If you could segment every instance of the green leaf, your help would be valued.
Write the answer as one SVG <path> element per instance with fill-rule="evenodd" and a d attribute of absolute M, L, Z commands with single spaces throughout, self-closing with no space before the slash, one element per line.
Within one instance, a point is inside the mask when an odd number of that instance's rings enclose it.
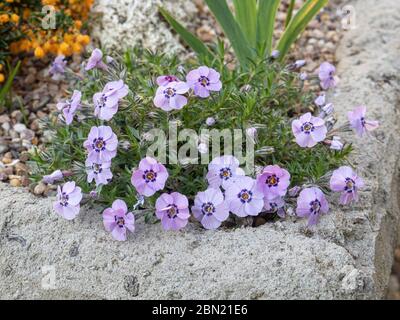
<path fill-rule="evenodd" d="M 212 60 L 214 58 L 212 54 L 203 42 L 190 32 L 181 24 L 171 16 L 169 12 L 165 9 L 159 6 L 159 10 L 162 15 L 167 21 L 170 25 L 180 36 L 198 55 L 203 57 L 207 57 Z"/>
<path fill-rule="evenodd" d="M 6 82 L 2 88 L 0 90 L 0 104 L 1 106 L 4 102 L 6 94 L 8 93 L 11 88 L 12 83 L 20 67 L 21 61 L 18 61 L 17 65 L 16 66 L 9 74 Z"/>
<path fill-rule="evenodd" d="M 285 27 L 286 29 L 289 24 L 292 18 L 295 2 L 295 0 L 291 0 L 289 5 L 286 19 L 285 23 Z"/>
<path fill-rule="evenodd" d="M 270 55 L 272 48 L 272 43 L 275 21 L 276 13 L 280 4 L 280 0 L 259 0 L 257 18 L 257 48 L 260 56 Z"/>
<path fill-rule="evenodd" d="M 249 64 L 250 60 L 255 58 L 255 51 L 252 50 L 249 43 L 246 38 L 237 22 L 236 21 L 225 0 L 205 0 L 205 1 L 219 23 L 230 42 L 241 65 L 245 69 L 247 69 Z"/>
<path fill-rule="evenodd" d="M 256 37 L 257 15 L 257 4 L 256 0 L 232 0 L 235 8 L 235 16 L 236 20 L 239 24 L 249 43 L 255 48 L 256 42 Z"/>
<path fill-rule="evenodd" d="M 284 60 L 283 59 L 289 50 L 291 45 L 296 41 L 298 37 L 308 24 L 321 9 L 328 3 L 328 0 L 307 0 L 307 1 L 293 18 L 284 32 L 278 44 L 277 49 L 280 53 L 280 60 Z"/>

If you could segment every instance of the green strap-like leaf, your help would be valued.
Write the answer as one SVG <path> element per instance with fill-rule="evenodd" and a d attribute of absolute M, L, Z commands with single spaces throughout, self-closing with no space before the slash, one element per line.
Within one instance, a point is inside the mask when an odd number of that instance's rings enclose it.
<path fill-rule="evenodd" d="M 170 25 L 180 36 L 198 55 L 203 57 L 207 57 L 212 60 L 214 57 L 213 55 L 203 42 L 185 28 L 185 27 L 172 17 L 170 13 L 165 9 L 159 6 L 159 10 L 162 15 L 167 21 Z"/>
<path fill-rule="evenodd" d="M 286 29 L 289 24 L 292 18 L 295 2 L 295 0 L 291 0 L 289 4 L 289 5 L 286 18 L 285 25 L 285 27 Z"/>
<path fill-rule="evenodd" d="M 255 51 L 252 50 L 250 45 L 242 31 L 239 25 L 236 21 L 225 0 L 205 0 L 205 1 L 217 20 L 221 26 L 225 34 L 229 40 L 242 67 L 245 69 L 248 67 L 250 60 L 255 58 Z"/>
<path fill-rule="evenodd" d="M 18 62 L 14 69 L 12 69 L 8 76 L 6 81 L 4 85 L 0 89 L 0 106 L 4 103 L 5 97 L 11 88 L 12 83 L 20 67 L 21 61 L 18 61 Z"/>
<path fill-rule="evenodd" d="M 257 23 L 257 47 L 259 54 L 263 56 L 271 54 L 272 46 L 272 42 L 275 23 L 276 14 L 281 0 L 259 0 L 258 6 Z"/>
<path fill-rule="evenodd" d="M 247 38 L 249 43 L 254 47 L 256 46 L 256 36 L 257 14 L 257 0 L 232 0 L 235 8 L 235 16 L 236 20 L 239 24 L 243 32 Z"/>
<path fill-rule="evenodd" d="M 284 32 L 278 44 L 277 49 L 280 53 L 280 60 L 282 60 L 285 56 L 289 50 L 291 45 L 296 41 L 298 37 L 308 24 L 314 17 L 328 2 L 328 0 L 308 0 L 293 18 Z"/>

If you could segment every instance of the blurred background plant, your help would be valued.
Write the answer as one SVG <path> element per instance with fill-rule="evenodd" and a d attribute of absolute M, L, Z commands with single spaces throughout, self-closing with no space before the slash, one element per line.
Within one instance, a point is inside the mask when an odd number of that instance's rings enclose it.
<path fill-rule="evenodd" d="M 223 30 L 225 35 L 229 40 L 239 64 L 244 70 L 248 69 L 251 63 L 255 63 L 268 57 L 272 54 L 274 47 L 279 53 L 279 60 L 283 61 L 292 46 L 310 22 L 328 2 L 328 0 L 307 0 L 299 10 L 294 14 L 295 1 L 291 0 L 288 7 L 284 32 L 275 45 L 273 42 L 273 35 L 276 16 L 281 0 L 233 0 L 233 11 L 229 6 L 226 0 L 204 0 L 210 9 Z M 161 7 L 159 10 L 163 16 L 171 26 L 190 47 L 198 54 L 200 59 L 206 62 L 215 58 L 214 52 L 207 47 L 202 41 L 189 31 L 169 13 L 166 9 Z"/>
<path fill-rule="evenodd" d="M 41 59 L 48 55 L 60 55 L 69 56 L 75 53 L 81 53 L 86 45 L 90 43 L 90 37 L 82 32 L 86 29 L 85 23 L 94 0 L 0 0 L 0 81 L 1 91 L 5 96 L 5 91 L 10 89 L 10 83 L 17 72 L 16 63 L 11 61 L 13 57 L 21 58 L 33 55 L 37 58 Z M 42 24 L 42 19 L 49 13 L 42 8 L 48 5 L 53 6 L 55 10 L 56 25 L 56 29 L 43 29 Z M 6 81 L 8 77 L 11 81 Z M 0 103 L 2 102 L 0 95 Z M 7 64 L 10 64 L 7 69 Z"/>

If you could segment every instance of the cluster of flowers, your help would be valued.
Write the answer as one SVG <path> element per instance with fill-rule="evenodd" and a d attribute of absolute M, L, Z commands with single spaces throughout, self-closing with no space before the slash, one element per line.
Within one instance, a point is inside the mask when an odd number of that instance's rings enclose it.
<path fill-rule="evenodd" d="M 295 186 L 289 190 L 291 174 L 285 169 L 277 165 L 269 165 L 259 171 L 255 178 L 247 176 L 239 166 L 239 161 L 231 155 L 225 155 L 212 160 L 208 167 L 207 179 L 208 187 L 205 191 L 198 192 L 191 207 L 186 196 L 178 192 L 162 193 L 157 199 L 155 205 L 155 213 L 165 230 L 180 230 L 188 224 L 190 213 L 207 229 L 216 229 L 228 218 L 230 213 L 239 217 L 256 216 L 263 212 L 277 213 L 281 218 L 285 217 L 287 210 L 286 197 L 297 197 L 296 215 L 300 217 L 307 217 L 310 226 L 316 224 L 320 215 L 328 213 L 329 205 L 325 195 L 317 186 Z M 161 76 L 157 78 L 158 88 L 153 101 L 155 106 L 166 111 L 183 108 L 187 103 L 188 97 L 184 95 L 193 92 L 196 97 L 207 98 L 211 91 L 219 91 L 222 87 L 219 73 L 211 68 L 203 66 L 187 73 L 185 82 L 172 75 Z M 102 125 L 98 127 L 92 127 L 86 140 L 83 145 L 87 152 L 86 167 L 88 184 L 94 180 L 97 186 L 107 184 L 112 180 L 111 161 L 117 155 L 118 139 L 111 127 Z M 335 133 L 329 117 L 333 111 L 333 104 L 326 104 L 326 94 L 322 93 L 315 102 L 321 109 L 320 117 L 315 117 L 308 113 L 292 121 L 292 130 L 298 146 L 310 148 L 322 142 L 334 149 L 341 149 L 343 145 L 338 137 L 330 139 Z M 150 197 L 163 190 L 169 176 L 167 168 L 152 157 L 144 157 L 133 171 L 131 178 L 131 183 L 141 197 Z M 101 120 L 109 121 L 118 111 L 119 102 L 129 93 L 128 87 L 120 80 L 107 83 L 102 91 L 93 95 L 94 115 Z M 126 240 L 128 230 L 133 232 L 135 228 L 135 218 L 133 213 L 129 211 L 124 200 L 116 199 L 112 206 L 103 211 L 103 221 L 105 229 L 110 232 L 114 238 L 121 241 Z M 333 172 L 330 179 L 330 187 L 332 191 L 341 193 L 340 202 L 345 205 L 358 200 L 358 190 L 363 187 L 363 181 L 349 166 L 343 166 Z M 82 191 L 73 181 L 58 187 L 57 199 L 53 206 L 57 213 L 67 219 L 73 219 L 79 214 Z M 361 135 L 378 127 L 378 122 L 365 119 L 366 107 L 359 107 L 348 114 L 348 124 L 342 128 L 353 129 Z M 58 105 L 66 124 L 71 124 L 76 113 L 81 107 L 81 93 L 75 90 L 72 98 Z M 319 79 L 322 89 L 327 90 L 336 86 L 338 80 L 335 74 L 335 68 L 327 62 L 320 66 Z M 104 63 L 102 51 L 95 49 L 84 68 L 88 70 L 95 68 L 107 70 L 110 57 Z M 49 184 L 62 179 L 66 174 L 58 170 L 43 179 Z M 62 57 L 56 59 L 52 67 L 55 72 L 64 72 L 65 62 Z M 295 68 L 301 66 L 304 62 L 296 62 Z"/>
<path fill-rule="evenodd" d="M 83 49 L 90 41 L 90 37 L 81 33 L 83 23 L 87 18 L 94 0 L 53 0 L 31 1 L 8 0 L 0 2 L 0 32 L 2 39 L 0 46 L 2 52 L 14 54 L 33 52 L 36 58 L 42 58 L 48 54 L 71 56 L 74 53 L 80 53 Z M 57 12 L 57 29 L 44 30 L 37 18 L 42 15 L 42 7 L 46 5 L 52 5 Z M 5 80 L 0 66 L 0 83 Z M 5 62 L 0 60 L 0 65 Z"/>

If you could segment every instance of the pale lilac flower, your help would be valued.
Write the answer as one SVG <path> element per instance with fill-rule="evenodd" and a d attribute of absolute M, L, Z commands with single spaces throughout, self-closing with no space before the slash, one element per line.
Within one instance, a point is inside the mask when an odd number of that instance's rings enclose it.
<path fill-rule="evenodd" d="M 95 180 L 96 186 L 101 185 L 99 184 L 106 185 L 107 185 L 111 179 L 112 179 L 113 175 L 110 168 L 111 166 L 111 161 L 107 161 L 100 163 L 95 163 L 87 159 L 85 164 L 86 168 L 87 178 L 87 182 L 90 183 L 94 180 Z"/>
<path fill-rule="evenodd" d="M 157 77 L 156 82 L 158 86 L 168 86 L 169 83 L 174 82 L 179 82 L 179 80 L 176 76 L 172 75 L 165 75 Z"/>
<path fill-rule="evenodd" d="M 67 62 L 64 55 L 61 55 L 57 56 L 53 62 L 52 61 L 51 68 L 49 69 L 49 73 L 52 75 L 60 74 L 64 74 Z"/>
<path fill-rule="evenodd" d="M 64 176 L 61 170 L 57 170 L 48 175 L 43 176 L 42 181 L 43 182 L 47 184 L 52 184 L 55 182 L 62 180 L 64 177 Z"/>
<path fill-rule="evenodd" d="M 214 125 L 216 121 L 215 118 L 211 117 L 208 117 L 206 120 L 206 125 L 208 126 L 212 126 Z"/>
<path fill-rule="evenodd" d="M 280 56 L 280 51 L 276 50 L 273 50 L 271 54 L 271 57 L 274 59 L 278 59 Z"/>
<path fill-rule="evenodd" d="M 354 109 L 354 111 L 348 112 L 348 119 L 350 123 L 350 126 L 355 130 L 357 134 L 361 137 L 368 131 L 372 131 L 378 128 L 379 126 L 379 122 L 377 121 L 366 120 L 365 118 L 367 109 L 366 110 L 366 106 L 360 106 Z"/>
<path fill-rule="evenodd" d="M 343 149 L 344 145 L 340 140 L 341 140 L 341 138 L 337 136 L 334 136 L 330 142 L 330 149 L 336 150 L 340 150 L 339 151 Z"/>
<path fill-rule="evenodd" d="M 306 63 L 306 61 L 304 60 L 298 60 L 288 66 L 288 69 L 291 70 L 295 70 L 303 67 Z"/>
<path fill-rule="evenodd" d="M 286 214 L 285 209 L 284 211 L 285 202 L 282 197 L 276 197 L 278 198 L 270 199 L 264 199 L 264 209 L 268 212 L 276 212 L 279 217 L 284 218 Z"/>
<path fill-rule="evenodd" d="M 220 157 L 215 158 L 209 163 L 208 168 L 208 172 L 206 177 L 210 186 L 214 188 L 218 188 L 222 185 L 225 190 L 230 184 L 234 182 L 237 177 L 245 175 L 243 169 L 239 168 L 239 160 L 231 155 L 225 155 Z"/>
<path fill-rule="evenodd" d="M 106 58 L 106 62 L 108 65 L 116 63 L 115 62 L 114 58 L 110 57 L 112 56 L 107 55 Z"/>
<path fill-rule="evenodd" d="M 220 91 L 222 87 L 222 84 L 220 80 L 220 74 L 215 70 L 206 66 L 202 66 L 197 69 L 190 71 L 187 75 L 186 79 L 188 84 L 193 88 L 195 95 L 204 98 L 208 97 L 210 95 L 210 91 Z"/>
<path fill-rule="evenodd" d="M 300 68 L 306 65 L 306 61 L 304 60 L 297 60 L 294 64 L 296 68 Z"/>
<path fill-rule="evenodd" d="M 111 232 L 113 238 L 119 241 L 125 241 L 127 237 L 126 230 L 128 230 L 133 233 L 135 229 L 135 218 L 132 212 L 128 212 L 127 204 L 122 200 L 117 199 L 113 203 L 111 208 L 105 209 L 102 215 L 103 217 L 103 223 L 105 228 L 107 232 Z"/>
<path fill-rule="evenodd" d="M 187 103 L 187 98 L 183 95 L 189 91 L 189 86 L 184 82 L 170 82 L 165 86 L 161 86 L 157 89 L 156 94 L 153 100 L 155 106 L 165 111 L 178 110 L 183 108 Z"/>
<path fill-rule="evenodd" d="M 256 139 L 257 135 L 257 129 L 255 127 L 251 127 L 246 129 L 246 134 L 254 140 Z"/>
<path fill-rule="evenodd" d="M 189 207 L 189 203 L 187 197 L 177 192 L 170 193 L 172 194 L 163 193 L 156 201 L 155 208 L 156 206 L 156 215 L 161 221 L 162 225 L 165 230 L 179 230 L 183 228 L 187 225 L 190 216 Z"/>
<path fill-rule="evenodd" d="M 319 74 L 320 84 L 322 88 L 322 89 L 327 90 L 336 87 L 336 86 L 339 81 L 338 77 L 335 76 L 336 68 L 331 64 L 327 62 L 323 62 L 325 63 L 322 63 L 319 69 Z"/>
<path fill-rule="evenodd" d="M 362 178 L 358 177 L 351 167 L 347 166 L 342 166 L 333 172 L 332 176 L 330 180 L 330 187 L 332 191 L 337 192 L 342 192 L 340 199 L 340 204 L 346 205 L 353 201 L 358 201 L 358 195 L 357 191 L 365 185 Z"/>
<path fill-rule="evenodd" d="M 102 92 L 94 93 L 93 100 L 95 107 L 94 113 L 99 119 L 109 121 L 117 113 L 119 100 L 123 98 L 128 94 L 129 90 L 127 85 L 121 80 L 117 81 L 113 81 L 106 84 Z"/>
<path fill-rule="evenodd" d="M 263 171 L 257 178 L 257 184 L 258 188 L 262 191 L 266 199 L 274 199 L 278 197 L 282 197 L 286 195 L 288 186 L 290 185 L 290 175 L 288 171 L 282 168 L 277 165 L 270 165 L 265 167 Z"/>
<path fill-rule="evenodd" d="M 316 98 L 314 102 L 317 106 L 321 107 L 325 105 L 326 103 L 326 95 L 324 92 L 322 93 Z"/>
<path fill-rule="evenodd" d="M 64 102 L 57 103 L 57 109 L 62 112 L 64 120 L 67 125 L 70 125 L 72 122 L 75 114 L 78 109 L 80 108 L 81 104 L 81 97 L 82 95 L 80 91 L 76 90 L 74 90 L 73 94 L 70 100 L 67 100 Z"/>
<path fill-rule="evenodd" d="M 326 115 L 331 115 L 334 111 L 334 105 L 331 103 L 327 104 L 325 106 L 321 107 L 321 109 L 324 113 Z"/>
<path fill-rule="evenodd" d="M 319 142 L 324 140 L 326 138 L 327 130 L 324 120 L 318 117 L 313 117 L 310 112 L 300 117 L 300 119 L 294 120 L 292 123 L 292 129 L 294 136 L 295 134 L 297 144 L 302 147 L 308 147 L 310 148 L 314 146 Z"/>
<path fill-rule="evenodd" d="M 199 192 L 196 196 L 194 202 L 194 206 L 192 206 L 192 212 L 196 219 L 201 222 L 204 228 L 209 229 L 217 229 L 221 224 L 224 221 L 228 218 L 229 214 L 229 210 L 224 200 L 224 197 L 220 189 L 209 188 L 203 192 Z"/>
<path fill-rule="evenodd" d="M 109 126 L 103 126 L 95 127 L 93 126 L 90 131 L 87 139 L 83 145 L 87 150 L 89 152 L 88 157 L 89 161 L 96 163 L 101 163 L 109 161 L 116 156 L 117 151 L 118 141 L 117 137 Z"/>
<path fill-rule="evenodd" d="M 302 190 L 297 200 L 297 205 L 296 212 L 297 216 L 302 217 L 308 217 L 308 225 L 311 226 L 317 224 L 320 215 L 328 213 L 329 209 L 329 205 L 323 193 L 320 189 L 315 187 L 307 188 Z"/>
<path fill-rule="evenodd" d="M 88 71 L 92 69 L 97 68 L 105 70 L 107 69 L 107 65 L 102 61 L 103 55 L 102 51 L 100 49 L 96 48 L 92 53 L 86 65 L 85 70 Z"/>
<path fill-rule="evenodd" d="M 92 190 L 91 192 L 90 190 L 89 196 L 93 199 L 98 199 L 98 192 L 96 190 Z"/>
<path fill-rule="evenodd" d="M 296 186 L 292 187 L 292 188 L 288 190 L 288 195 L 291 197 L 296 197 L 301 190 L 301 187 L 299 186 Z"/>
<path fill-rule="evenodd" d="M 58 186 L 57 193 L 56 202 L 52 205 L 57 214 L 68 220 L 72 220 L 79 214 L 80 208 L 80 202 L 82 199 L 82 195 L 81 188 L 76 186 L 74 181 L 65 183 L 63 186 Z"/>
<path fill-rule="evenodd" d="M 146 157 L 140 161 L 138 169 L 135 170 L 132 175 L 131 180 L 132 185 L 134 186 L 139 194 L 144 196 L 149 197 L 153 195 L 158 191 L 163 189 L 165 185 L 166 181 L 168 177 L 168 172 L 164 165 L 160 163 L 155 159 L 150 157 Z"/>
<path fill-rule="evenodd" d="M 120 147 L 124 150 L 127 151 L 131 148 L 131 143 L 129 141 L 125 140 L 124 140 L 119 143 Z"/>
<path fill-rule="evenodd" d="M 264 196 L 262 191 L 257 187 L 256 180 L 245 176 L 241 176 L 243 177 L 238 178 L 236 182 L 231 184 L 225 191 L 225 200 L 230 211 L 236 215 L 240 217 L 252 216 L 256 216 L 262 211 L 264 204 Z"/>
<path fill-rule="evenodd" d="M 306 72 L 302 72 L 299 76 L 300 80 L 305 81 L 308 79 L 308 74 Z"/>

